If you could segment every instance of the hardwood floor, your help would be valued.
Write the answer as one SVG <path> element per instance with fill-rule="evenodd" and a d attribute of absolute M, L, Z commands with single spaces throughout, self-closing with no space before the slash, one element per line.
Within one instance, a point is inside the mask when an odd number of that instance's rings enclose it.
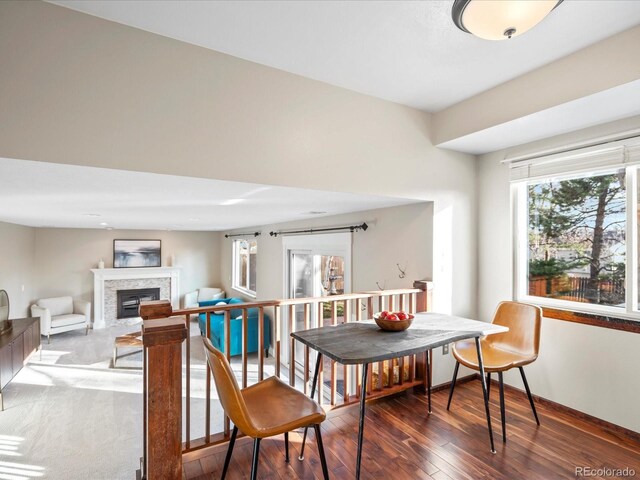
<path fill-rule="evenodd" d="M 640 443 L 604 430 L 568 413 L 554 411 L 547 405 L 537 405 L 541 426 L 537 427 L 525 395 L 511 389 L 505 390 L 507 418 L 507 444 L 502 443 L 497 387 L 491 390 L 491 410 L 497 454 L 490 454 L 480 382 L 472 381 L 457 386 L 450 412 L 446 410 L 448 391 L 443 390 L 432 394 L 433 413 L 427 417 L 426 397 L 409 393 L 376 401 L 367 406 L 362 478 L 446 480 L 451 479 L 475 480 L 485 478 L 501 480 L 577 478 L 575 467 L 633 469 L 636 473 L 629 478 L 640 478 Z M 262 440 L 258 477 L 262 479 L 322 479 L 322 473 L 314 437 L 311 430 L 303 462 L 298 461 L 301 433 L 290 433 L 291 463 L 285 463 L 283 437 Z M 331 479 L 351 479 L 355 477 L 355 461 L 358 418 L 358 406 L 350 406 L 331 412 L 321 428 Z M 227 448 L 225 444 L 217 447 L 207 455 L 184 464 L 185 479 L 219 479 Z M 227 478 L 231 480 L 249 478 L 252 452 L 252 439 L 242 438 L 237 441 Z M 606 478 L 601 475 L 588 478 Z"/>

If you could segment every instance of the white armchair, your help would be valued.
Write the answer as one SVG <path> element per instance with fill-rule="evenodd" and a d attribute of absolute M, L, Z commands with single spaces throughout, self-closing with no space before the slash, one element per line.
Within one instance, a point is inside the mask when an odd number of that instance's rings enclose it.
<path fill-rule="evenodd" d="M 225 291 L 219 288 L 199 288 L 201 289 L 192 292 L 186 293 L 184 297 L 183 304 L 183 308 L 194 308 L 198 307 L 199 302 L 214 300 L 225 298 Z"/>
<path fill-rule="evenodd" d="M 91 303 L 83 301 L 75 301 L 70 297 L 58 297 L 54 298 L 41 299 L 31 306 L 32 317 L 40 317 L 41 335 L 46 335 L 50 343 L 50 335 L 67 331 L 84 328 L 87 335 L 90 325 L 90 319 Z"/>

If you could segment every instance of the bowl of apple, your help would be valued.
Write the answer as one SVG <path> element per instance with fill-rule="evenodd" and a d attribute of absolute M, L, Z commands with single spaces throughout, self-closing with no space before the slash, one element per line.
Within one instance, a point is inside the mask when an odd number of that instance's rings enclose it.
<path fill-rule="evenodd" d="M 403 312 L 395 312 L 383 311 L 374 315 L 374 319 L 377 325 L 384 331 L 403 331 L 409 328 L 413 321 L 414 315 Z"/>

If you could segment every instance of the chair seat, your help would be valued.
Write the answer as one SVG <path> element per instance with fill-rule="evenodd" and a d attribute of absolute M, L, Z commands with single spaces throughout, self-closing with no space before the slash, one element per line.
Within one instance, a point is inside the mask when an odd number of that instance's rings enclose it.
<path fill-rule="evenodd" d="M 526 355 L 519 353 L 496 347 L 487 343 L 482 339 L 481 344 L 484 368 L 486 373 L 505 371 L 509 369 L 526 365 L 536 360 L 537 355 Z M 455 343 L 452 350 L 454 357 L 464 366 L 477 370 L 479 369 L 475 340 L 464 340 Z"/>
<path fill-rule="evenodd" d="M 76 314 L 62 314 L 64 315 L 51 316 L 51 327 L 54 328 L 86 323 L 86 318 L 84 315 Z"/>
<path fill-rule="evenodd" d="M 326 417 L 324 410 L 314 401 L 275 377 L 270 377 L 265 380 L 242 390 L 241 392 L 247 408 L 251 415 L 251 420 L 257 430 L 253 432 L 242 432 L 252 437 L 263 438 L 284 433 L 298 428 L 321 423 Z"/>

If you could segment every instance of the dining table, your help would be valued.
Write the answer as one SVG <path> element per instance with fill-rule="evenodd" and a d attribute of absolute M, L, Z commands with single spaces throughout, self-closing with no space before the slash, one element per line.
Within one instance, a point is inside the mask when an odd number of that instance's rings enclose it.
<path fill-rule="evenodd" d="M 317 352 L 317 356 L 310 394 L 312 399 L 315 393 L 322 357 L 325 356 L 343 365 L 362 365 L 361 371 L 359 424 L 356 463 L 356 479 L 360 478 L 365 417 L 367 376 L 370 364 L 401 357 L 423 353 L 460 340 L 474 338 L 477 352 L 491 452 L 495 453 L 486 380 L 483 363 L 480 339 L 485 336 L 508 331 L 508 327 L 442 313 L 424 312 L 415 314 L 413 321 L 408 329 L 394 332 L 382 330 L 373 320 L 350 322 L 299 331 L 290 333 L 293 338 Z M 303 458 L 307 432 L 305 428 L 300 457 Z M 430 397 L 431 383 L 429 380 L 427 395 L 429 396 L 428 413 L 431 413 Z M 428 364 L 425 375 L 429 376 Z"/>

